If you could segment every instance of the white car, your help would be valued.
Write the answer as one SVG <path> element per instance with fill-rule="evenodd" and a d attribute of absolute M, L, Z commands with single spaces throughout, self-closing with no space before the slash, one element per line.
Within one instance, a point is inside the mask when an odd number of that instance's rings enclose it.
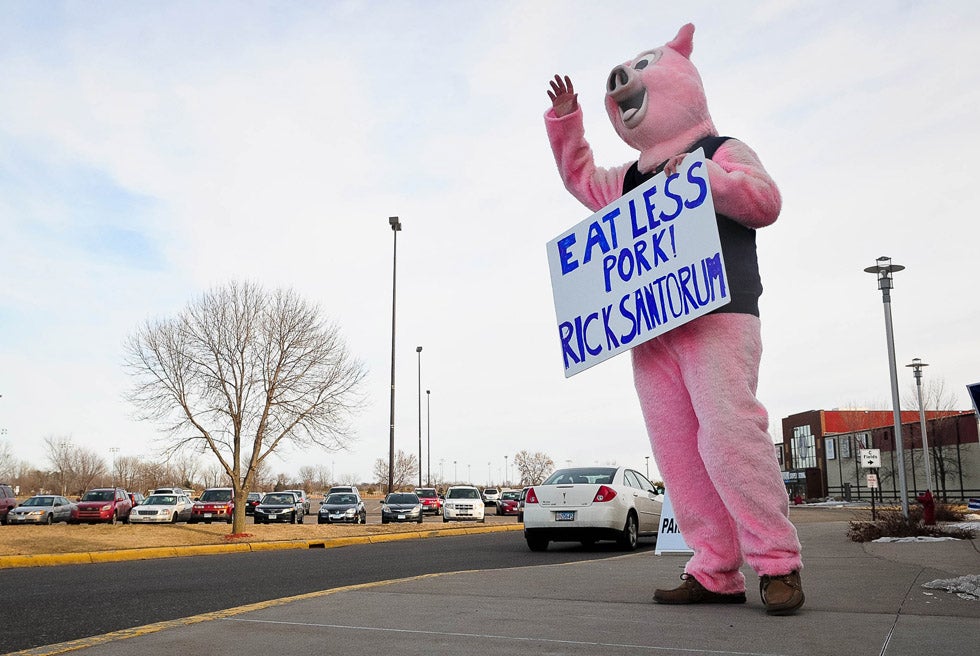
<path fill-rule="evenodd" d="M 129 519 L 130 523 L 174 523 L 190 519 L 193 502 L 184 494 L 159 493 L 155 492 L 141 503 L 133 508 Z"/>
<path fill-rule="evenodd" d="M 486 505 L 494 505 L 500 498 L 500 490 L 496 488 L 489 487 L 484 489 L 483 494 L 484 501 Z"/>
<path fill-rule="evenodd" d="M 523 515 L 525 540 L 532 551 L 545 551 L 551 541 L 577 541 L 587 546 L 599 540 L 616 540 L 623 549 L 636 549 L 638 536 L 656 535 L 662 507 L 661 498 L 652 484 L 638 471 L 624 467 L 598 467 L 562 468 L 555 472 L 541 484 L 529 487 L 526 493 Z"/>
<path fill-rule="evenodd" d="M 451 486 L 446 492 L 443 507 L 443 522 L 466 520 L 485 522 L 485 505 L 479 489 L 472 486 Z"/>

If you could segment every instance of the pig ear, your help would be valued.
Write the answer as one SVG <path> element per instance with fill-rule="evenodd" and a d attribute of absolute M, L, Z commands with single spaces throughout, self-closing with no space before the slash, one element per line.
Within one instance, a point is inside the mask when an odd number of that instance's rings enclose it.
<path fill-rule="evenodd" d="M 681 27 L 674 39 L 665 45 L 674 50 L 689 60 L 693 47 L 694 24 L 688 23 Z"/>

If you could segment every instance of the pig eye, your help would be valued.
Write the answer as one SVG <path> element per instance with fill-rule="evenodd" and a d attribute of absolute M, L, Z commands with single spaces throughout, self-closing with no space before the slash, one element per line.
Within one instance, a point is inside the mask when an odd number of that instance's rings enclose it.
<path fill-rule="evenodd" d="M 642 70 L 658 61 L 662 54 L 660 50 L 656 50 L 641 54 L 633 64 L 633 68 L 636 70 Z"/>

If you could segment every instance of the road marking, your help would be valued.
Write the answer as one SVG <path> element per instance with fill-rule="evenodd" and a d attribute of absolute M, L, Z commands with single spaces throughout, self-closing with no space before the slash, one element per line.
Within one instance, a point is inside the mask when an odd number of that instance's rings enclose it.
<path fill-rule="evenodd" d="M 690 648 L 655 646 L 632 643 L 615 643 L 558 639 L 539 637 L 518 637 L 496 634 L 487 634 L 406 629 L 317 623 L 238 618 L 221 618 L 227 621 L 243 623 L 297 626 L 314 628 L 344 629 L 357 631 L 397 633 L 441 637 L 497 640 L 513 642 L 528 642 L 602 648 L 615 648 L 658 652 L 710 654 L 729 656 L 784 656 L 779 654 L 722 650 L 706 650 L 702 648 Z"/>
<path fill-rule="evenodd" d="M 53 656 L 121 640 L 139 637 L 170 629 L 183 627 L 203 622 L 221 619 L 228 619 L 240 614 L 265 609 L 299 601 L 324 597 L 343 592 L 363 590 L 391 584 L 424 580 L 457 572 L 444 572 L 427 574 L 411 577 L 350 585 L 244 605 L 228 609 L 125 629 L 86 638 L 9 653 L 4 656 Z"/>

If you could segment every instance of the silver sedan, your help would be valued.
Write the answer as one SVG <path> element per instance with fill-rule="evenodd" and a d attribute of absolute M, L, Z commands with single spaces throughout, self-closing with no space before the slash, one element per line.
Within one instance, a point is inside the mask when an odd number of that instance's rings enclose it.
<path fill-rule="evenodd" d="M 74 504 L 65 497 L 57 495 L 36 495 L 26 500 L 18 506 L 10 510 L 6 521 L 11 524 L 50 524 L 60 521 L 68 522 Z"/>

